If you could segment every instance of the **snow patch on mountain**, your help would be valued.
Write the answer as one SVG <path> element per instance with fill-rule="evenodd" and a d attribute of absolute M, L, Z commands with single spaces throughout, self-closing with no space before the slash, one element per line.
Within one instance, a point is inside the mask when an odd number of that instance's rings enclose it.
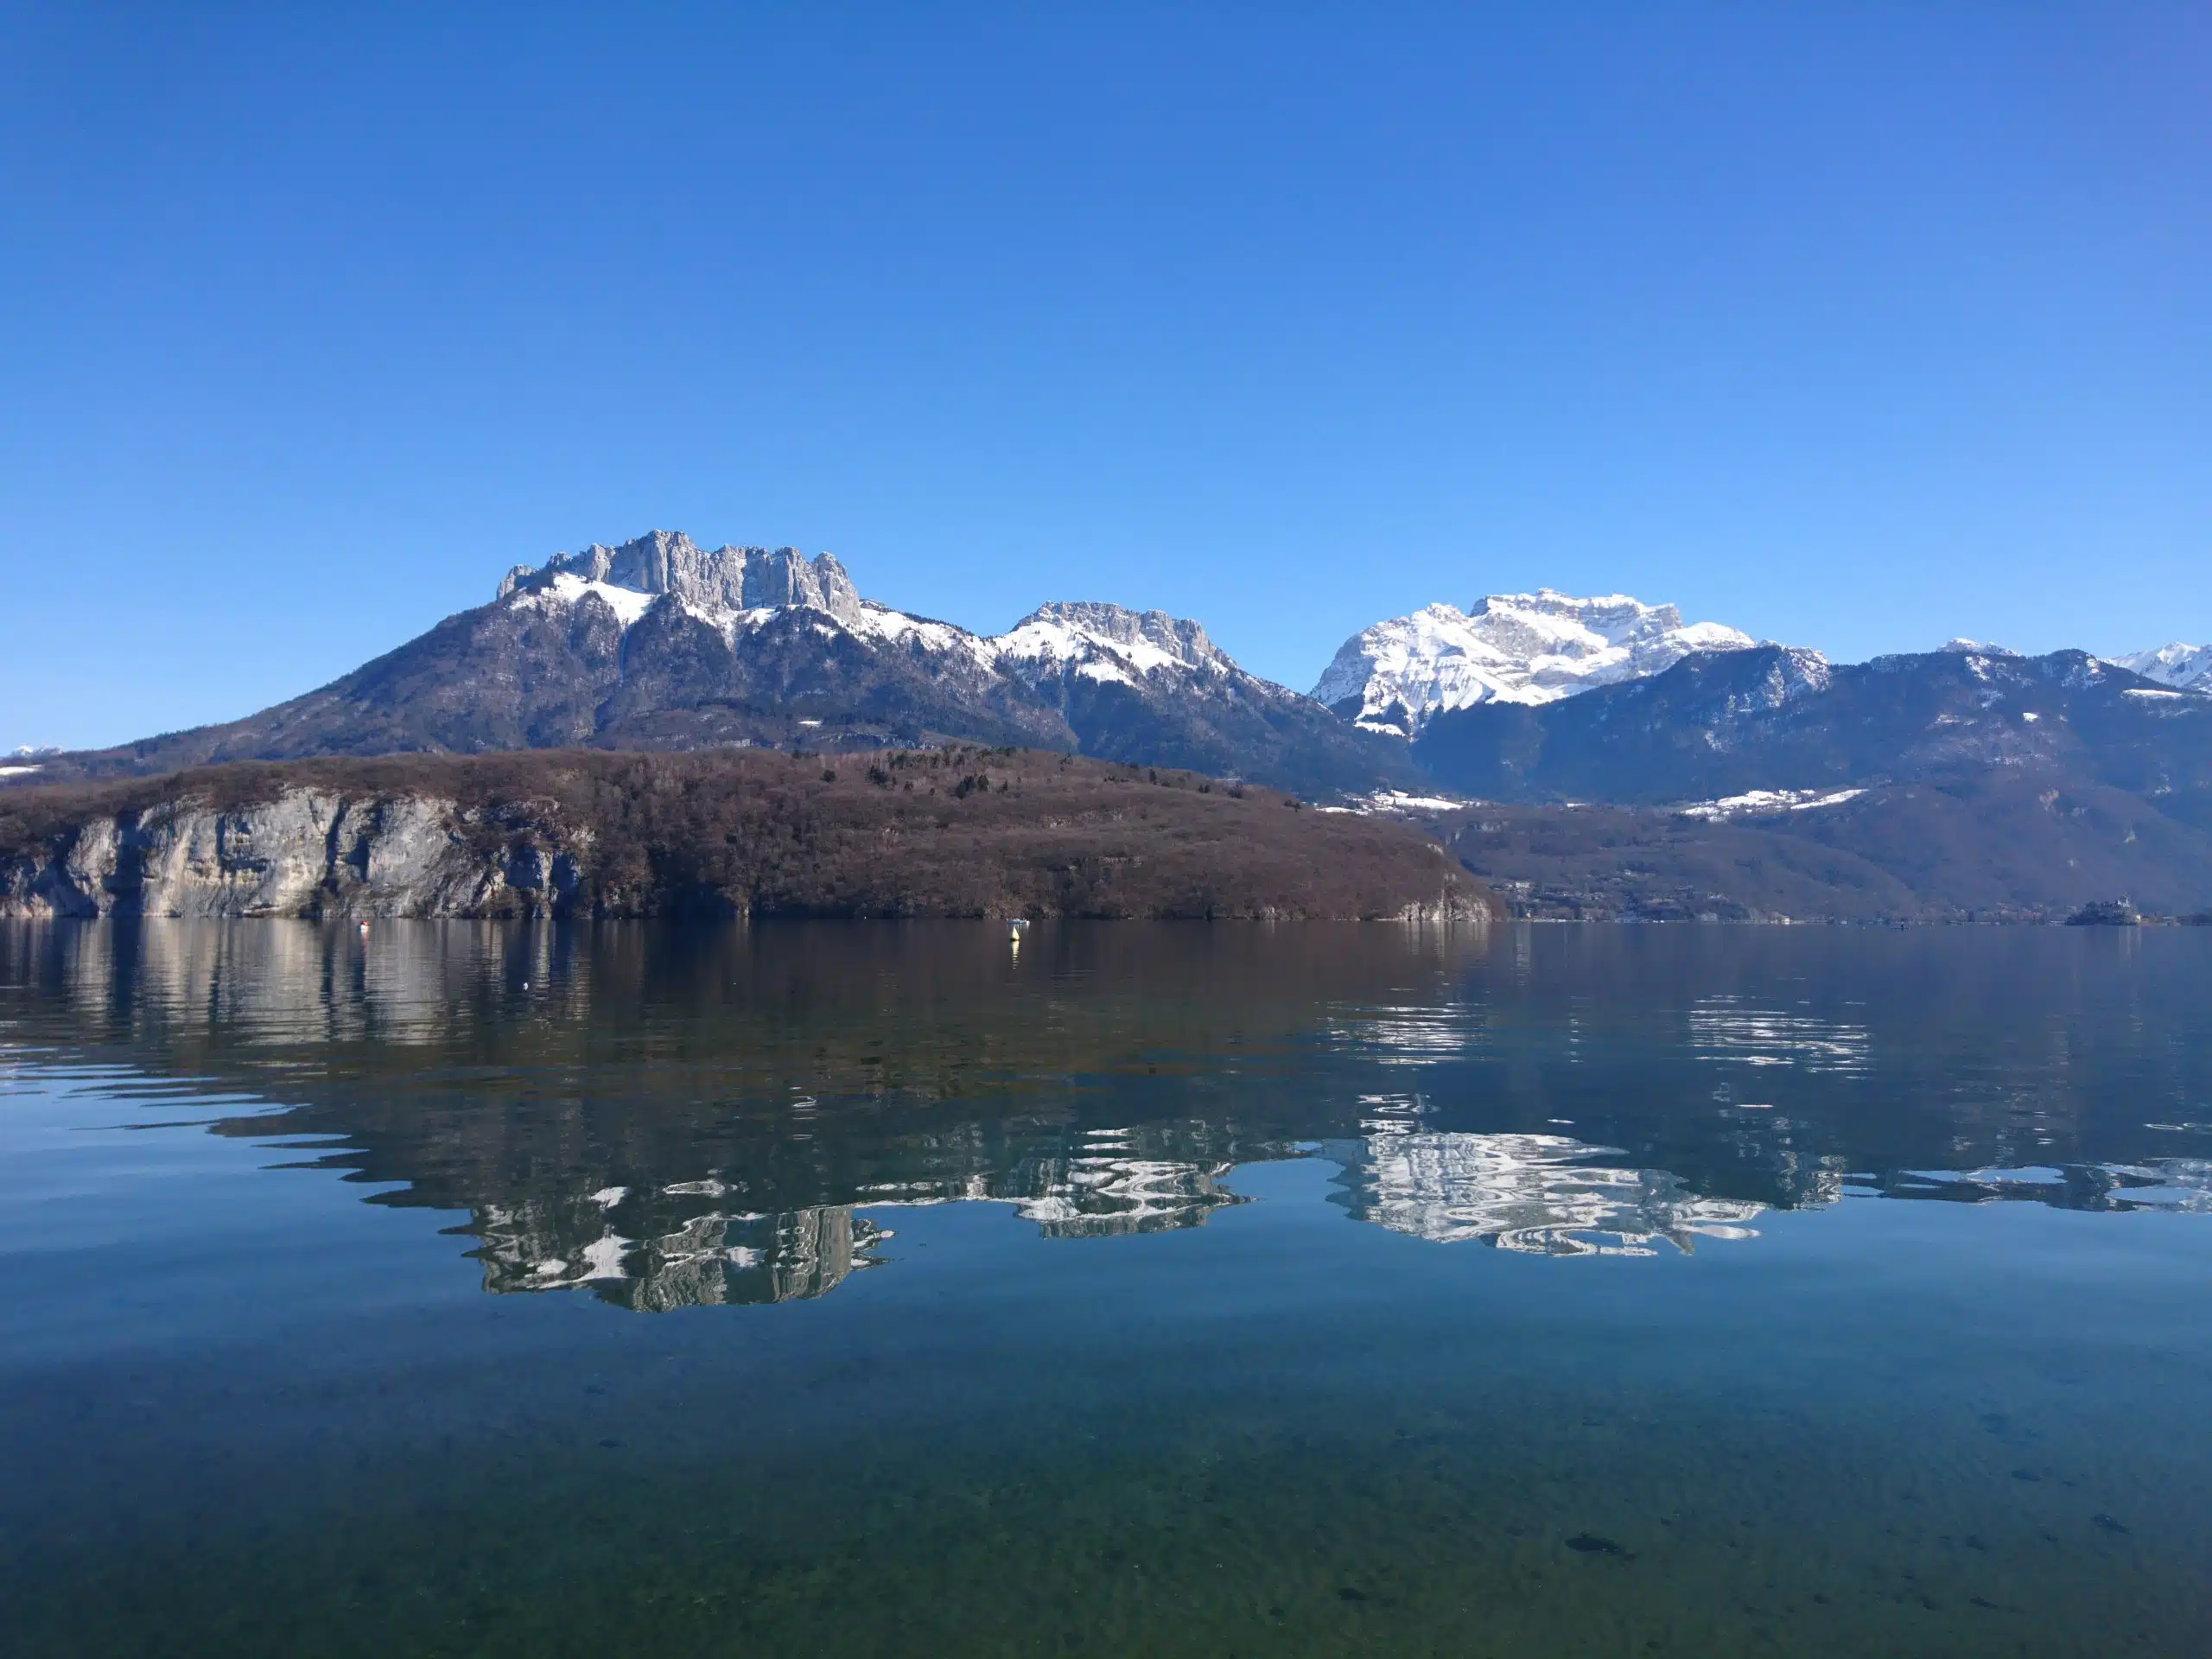
<path fill-rule="evenodd" d="M 961 656 L 971 659 L 978 667 L 995 672 L 999 671 L 998 655 L 992 643 L 956 626 L 903 613 L 871 601 L 862 600 L 857 614 L 845 622 L 849 631 L 862 639 L 932 654 Z"/>
<path fill-rule="evenodd" d="M 1672 810 L 1680 816 L 1712 820 L 1726 820 L 1735 817 L 1815 810 L 1843 804 L 1866 793 L 1863 789 L 1853 788 L 1833 791 L 1805 790 L 1755 790 L 1738 795 L 1676 806 Z"/>
<path fill-rule="evenodd" d="M 48 745 L 23 745 L 16 747 L 0 762 L 0 779 L 31 775 L 43 769 L 40 763 L 47 757 L 63 753 L 58 747 Z"/>
<path fill-rule="evenodd" d="M 587 596 L 595 596 L 608 604 L 625 629 L 639 620 L 654 602 L 655 595 L 603 581 L 591 581 L 565 571 L 557 573 L 541 588 L 512 594 L 509 601 L 519 608 L 542 609 L 570 608 Z"/>
<path fill-rule="evenodd" d="M 1649 606 L 1624 594 L 1577 598 L 1547 588 L 1532 594 L 1489 595 L 1465 612 L 1443 602 L 1370 626 L 1344 643 L 1311 695 L 1366 728 L 1413 738 L 1436 713 L 1491 702 L 1539 705 L 1603 685 L 1656 675 L 1695 652 L 1751 648 L 1754 639 L 1735 628 L 1708 622 L 1685 624 L 1673 605 Z"/>
<path fill-rule="evenodd" d="M 1461 810 L 1481 803 L 1455 795 L 1416 794 L 1402 791 L 1383 790 L 1349 798 L 1341 804 L 1319 806 L 1316 810 L 1325 812 L 1418 816 Z"/>
<path fill-rule="evenodd" d="M 2105 660 L 2159 683 L 2177 690 L 2212 691 L 2212 645 L 2190 645 L 2178 642 Z"/>
<path fill-rule="evenodd" d="M 1111 667 L 1122 671 L 1119 676 L 1094 675 L 1090 677 L 1147 677 L 1165 668 L 1214 675 L 1240 672 L 1232 660 L 1213 645 L 1199 624 L 1158 611 L 1135 612 L 1116 605 L 1085 601 L 1055 601 L 1045 605 L 989 642 L 1008 671 L 1029 677 L 1088 665 Z"/>

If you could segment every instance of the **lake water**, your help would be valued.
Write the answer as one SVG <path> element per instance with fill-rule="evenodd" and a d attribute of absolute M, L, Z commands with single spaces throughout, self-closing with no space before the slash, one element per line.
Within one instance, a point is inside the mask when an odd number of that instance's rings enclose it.
<path fill-rule="evenodd" d="M 10 1653 L 2201 1654 L 2212 1650 L 2212 931 L 1040 925 L 1017 952 L 984 925 L 819 924 L 708 929 L 267 923 L 0 927 L 0 1647 Z"/>

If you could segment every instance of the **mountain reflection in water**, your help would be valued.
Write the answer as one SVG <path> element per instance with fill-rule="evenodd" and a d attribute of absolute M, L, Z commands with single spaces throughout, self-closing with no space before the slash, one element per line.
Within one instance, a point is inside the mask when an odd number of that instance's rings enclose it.
<path fill-rule="evenodd" d="M 951 1202 L 1001 1203 L 1046 1237 L 1084 1240 L 1195 1226 L 1229 1204 L 1237 1165 L 1317 1154 L 1342 1166 L 1337 1200 L 1350 1217 L 1414 1236 L 1548 1255 L 1633 1256 L 1758 1236 L 1758 1217 L 1866 1197 L 2212 1211 L 2212 1064 L 2204 1039 L 2212 962 L 2203 935 L 2097 932 L 1093 925 L 1038 927 L 1016 957 L 993 927 L 950 924 L 825 924 L 720 928 L 385 923 L 371 932 L 268 921 L 0 928 L 0 1039 L 10 1067 L 65 1080 L 86 1066 L 124 1070 L 149 1122 L 200 1115 L 213 1134 L 291 1144 L 299 1161 L 378 1186 L 367 1202 L 461 1211 L 489 1291 L 575 1288 L 639 1311 L 817 1297 L 893 1255 L 902 1208 Z"/>
<path fill-rule="evenodd" d="M 1689 1254 L 1695 1238 L 1743 1239 L 1758 1236 L 1747 1224 L 1768 1206 L 1754 1201 L 1700 1197 L 1668 1172 L 1617 1167 L 1588 1161 L 1614 1152 L 1557 1135 L 1381 1133 L 1323 1148 L 1345 1168 L 1344 1202 L 1351 1215 L 1437 1243 L 1478 1240 L 1510 1250 L 1542 1255 L 1649 1255 L 1660 1240 Z"/>

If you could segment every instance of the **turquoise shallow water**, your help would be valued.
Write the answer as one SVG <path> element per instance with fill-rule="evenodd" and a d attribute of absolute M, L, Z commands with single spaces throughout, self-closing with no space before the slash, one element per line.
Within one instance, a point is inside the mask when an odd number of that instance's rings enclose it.
<path fill-rule="evenodd" d="M 1040 927 L 1017 956 L 988 927 L 831 925 L 723 930 L 257 924 L 0 929 L 0 1607 L 10 1652 L 1389 1652 L 1476 1654 L 2202 1653 L 2212 1624 L 2212 938 L 2199 931 Z"/>

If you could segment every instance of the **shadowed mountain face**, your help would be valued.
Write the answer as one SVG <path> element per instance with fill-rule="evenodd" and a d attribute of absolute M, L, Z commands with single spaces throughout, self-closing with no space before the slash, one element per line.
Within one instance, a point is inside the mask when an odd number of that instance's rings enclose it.
<path fill-rule="evenodd" d="M 2212 787 L 2212 697 L 2172 690 L 2075 651 L 2031 658 L 1988 651 L 1950 651 L 1835 666 L 1815 652 L 1777 646 L 1694 655 L 1659 675 L 1534 708 L 1493 703 L 1443 712 L 1432 718 L 1414 751 L 1425 771 L 1448 787 L 1499 800 L 1592 799 L 1624 803 L 1694 802 L 1755 791 L 1830 789 L 1983 767 L 2038 769 L 2131 791 L 2191 795 Z"/>
<path fill-rule="evenodd" d="M 2124 895 L 2162 914 L 2212 909 L 2212 696 L 2172 690 L 2075 651 L 2031 658 L 1979 647 L 1833 666 L 1815 652 L 1764 646 L 1693 655 L 1660 675 L 1536 707 L 1491 703 L 1436 714 L 1414 750 L 1423 768 L 1450 788 L 1506 805 L 1430 816 L 1432 830 L 1529 915 L 1657 919 L 1786 916 L 1859 920 L 2058 918 L 2081 905 Z"/>
<path fill-rule="evenodd" d="M 839 751 L 969 742 L 1072 751 L 1140 764 L 1185 766 L 1310 792 L 1366 788 L 1413 775 L 1402 744 L 1343 724 L 1318 702 L 1243 671 L 1192 622 L 1099 604 L 1050 604 L 993 639 L 864 601 L 835 558 L 751 547 L 702 550 L 681 534 L 658 531 L 614 548 L 598 546 L 508 573 L 493 603 L 461 613 L 327 687 L 234 722 L 154 738 L 112 750 L 40 759 L 41 780 L 141 774 L 230 760 L 570 747 L 666 749 L 758 746 Z"/>
<path fill-rule="evenodd" d="M 1077 924 L 1041 926 L 1018 953 L 993 929 L 950 924 L 702 928 L 404 923 L 354 930 L 273 923 L 0 927 L 0 1011 L 26 1064 L 56 1056 L 171 1080 L 145 1103 L 165 1120 L 218 1103 L 213 1133 L 276 1143 L 380 1188 L 369 1203 L 460 1211 L 487 1292 L 579 1289 L 640 1311 L 817 1296 L 887 1257 L 912 1205 L 981 1201 L 1052 1239 L 1101 1238 L 1198 1226 L 1235 1198 L 1228 1173 L 1238 1164 L 1319 1154 L 1342 1168 L 1339 1203 L 1351 1217 L 1418 1236 L 1554 1255 L 1691 1250 L 1756 1238 L 1764 1211 L 1834 1205 L 1848 1185 L 1901 1198 L 2020 1198 L 2081 1208 L 2211 1207 L 2212 1166 L 2196 1161 L 2208 1076 L 2194 1030 L 2212 972 L 2212 938 L 2194 932 L 1465 930 L 1318 925 L 1237 928 Z"/>

